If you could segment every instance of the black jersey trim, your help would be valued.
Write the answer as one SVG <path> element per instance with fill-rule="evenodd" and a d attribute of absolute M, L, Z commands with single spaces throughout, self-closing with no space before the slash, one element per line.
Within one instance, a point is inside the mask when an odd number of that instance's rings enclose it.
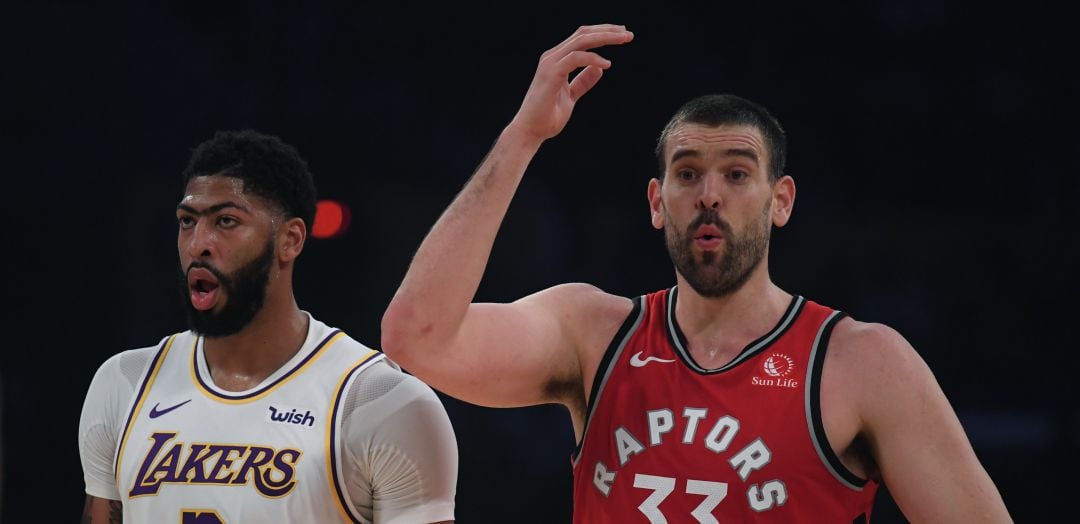
<path fill-rule="evenodd" d="M 702 367 L 693 359 L 688 350 L 688 343 L 678 324 L 675 314 L 675 306 L 677 298 L 677 286 L 670 288 L 667 299 L 667 332 L 669 340 L 686 365 L 695 372 L 705 375 L 721 373 L 730 369 L 765 350 L 783 335 L 794 323 L 806 302 L 802 296 L 793 296 L 783 315 L 774 327 L 765 334 L 746 345 L 742 351 L 728 363 L 718 368 L 710 369 Z"/>
<path fill-rule="evenodd" d="M 807 372 L 807 381 L 805 407 L 811 440 L 824 466 L 840 483 L 855 491 L 861 491 L 868 482 L 853 473 L 844 466 L 829 443 L 825 432 L 821 414 L 820 387 L 822 371 L 831 333 L 836 324 L 848 314 L 835 310 L 823 323 L 819 330 L 811 348 L 810 361 Z"/>
<path fill-rule="evenodd" d="M 589 429 L 589 423 L 605 384 L 612 370 L 612 363 L 616 361 L 630 339 L 642 322 L 647 307 L 646 296 L 640 296 L 633 300 L 633 308 L 626 318 L 609 345 L 598 366 L 593 381 L 586 412 L 586 416 L 581 438 L 575 447 L 571 462 L 576 466 Z"/>

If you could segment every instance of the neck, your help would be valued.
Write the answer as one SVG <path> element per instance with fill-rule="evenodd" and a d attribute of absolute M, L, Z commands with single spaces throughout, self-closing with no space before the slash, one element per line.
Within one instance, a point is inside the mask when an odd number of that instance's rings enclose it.
<path fill-rule="evenodd" d="M 735 357 L 748 344 L 766 333 L 775 326 L 790 303 L 792 296 L 772 283 L 764 260 L 742 287 L 723 297 L 705 297 L 696 292 L 681 275 L 677 274 L 678 294 L 675 310 L 676 319 L 688 342 L 690 352 L 699 365 L 708 368 L 720 367 Z"/>
<path fill-rule="evenodd" d="M 299 309 L 290 290 L 275 297 L 269 291 L 265 304 L 248 325 L 239 332 L 225 337 L 204 339 L 203 346 L 206 361 L 215 384 L 227 390 L 242 391 L 255 387 L 291 359 L 301 348 L 307 336 L 308 328 L 308 316 Z"/>

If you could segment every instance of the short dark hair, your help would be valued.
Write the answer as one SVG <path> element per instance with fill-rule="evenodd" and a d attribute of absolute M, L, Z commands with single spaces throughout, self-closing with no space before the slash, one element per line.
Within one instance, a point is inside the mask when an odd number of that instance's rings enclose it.
<path fill-rule="evenodd" d="M 727 94 L 715 94 L 702 96 L 689 101 L 680 108 L 666 125 L 661 133 L 656 146 L 655 152 L 660 168 L 660 178 L 663 179 L 666 168 L 664 154 L 667 139 L 676 126 L 686 123 L 698 124 L 710 126 L 733 125 L 748 125 L 756 128 L 762 135 L 767 146 L 770 169 L 769 174 L 770 182 L 774 182 L 783 176 L 786 158 L 786 136 L 778 121 L 764 107 L 738 96 Z"/>
<path fill-rule="evenodd" d="M 182 177 L 185 188 L 194 176 L 225 176 L 240 179 L 244 184 L 244 191 L 269 200 L 279 205 L 287 218 L 299 217 L 303 220 L 309 235 L 313 226 L 316 207 L 316 191 L 311 173 L 296 149 L 275 136 L 266 135 L 252 130 L 219 131 L 210 139 L 198 145 L 194 150 Z"/>

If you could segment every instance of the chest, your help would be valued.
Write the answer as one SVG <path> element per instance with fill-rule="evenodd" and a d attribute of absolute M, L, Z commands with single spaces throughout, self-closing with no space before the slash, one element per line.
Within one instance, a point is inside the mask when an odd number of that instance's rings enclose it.
<path fill-rule="evenodd" d="M 332 403 L 330 390 L 301 375 L 248 398 L 223 398 L 203 385 L 189 373 L 179 373 L 175 366 L 164 366 L 137 405 L 119 452 L 119 485 L 129 498 L 198 487 L 224 486 L 243 487 L 242 491 L 267 497 L 281 497 L 293 491 L 298 484 L 325 478 L 325 461 L 328 451 Z"/>

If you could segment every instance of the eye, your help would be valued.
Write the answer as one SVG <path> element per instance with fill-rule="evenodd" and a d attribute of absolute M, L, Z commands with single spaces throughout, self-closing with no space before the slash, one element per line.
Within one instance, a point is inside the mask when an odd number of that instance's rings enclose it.
<path fill-rule="evenodd" d="M 750 177 L 749 173 L 742 170 L 736 169 L 728 172 L 728 178 L 736 182 L 744 181 Z"/>
<path fill-rule="evenodd" d="M 217 222 L 218 225 L 224 228 L 231 228 L 235 226 L 239 223 L 234 217 L 226 215 L 218 217 Z"/>
<path fill-rule="evenodd" d="M 678 169 L 676 172 L 676 176 L 679 180 L 686 181 L 691 181 L 697 178 L 697 173 L 693 170 L 683 168 L 685 169 Z"/>
<path fill-rule="evenodd" d="M 195 219 L 188 215 L 178 216 L 177 220 L 178 224 L 181 229 L 191 229 L 195 224 Z"/>

